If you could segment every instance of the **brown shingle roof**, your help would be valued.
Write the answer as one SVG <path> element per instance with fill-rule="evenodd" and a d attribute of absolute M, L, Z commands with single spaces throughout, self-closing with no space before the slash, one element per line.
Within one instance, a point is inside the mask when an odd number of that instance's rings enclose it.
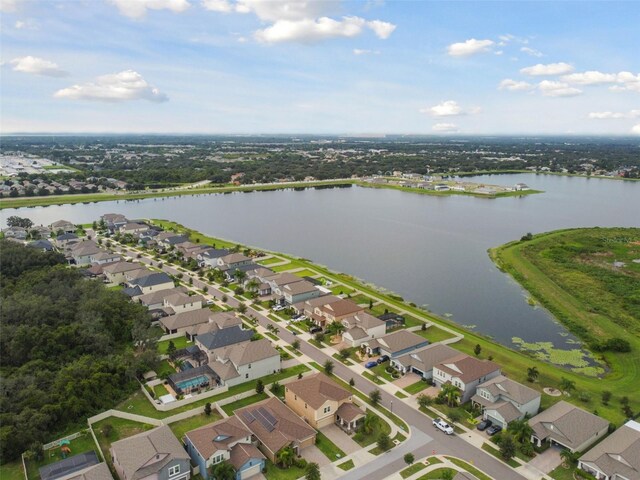
<path fill-rule="evenodd" d="M 365 312 L 361 312 L 351 317 L 344 318 L 341 322 L 348 328 L 357 327 L 367 330 L 373 328 L 378 327 L 385 324 L 385 322 L 370 314 Z"/>
<path fill-rule="evenodd" d="M 280 355 L 278 351 L 273 347 L 270 340 L 263 338 L 256 341 L 246 343 L 230 345 L 222 348 L 217 349 L 213 352 L 217 358 L 228 358 L 236 366 L 244 365 Z"/>
<path fill-rule="evenodd" d="M 500 366 L 493 362 L 486 360 L 478 360 L 463 353 L 458 356 L 438 364 L 437 368 L 449 374 L 454 377 L 458 378 L 464 383 L 471 382 L 498 370 L 500 370 Z"/>
<path fill-rule="evenodd" d="M 349 402 L 345 402 L 337 409 L 336 414 L 338 416 L 343 420 L 347 422 L 351 422 L 365 416 L 365 414 L 360 408 Z"/>
<path fill-rule="evenodd" d="M 401 356 L 396 360 L 405 367 L 414 366 L 424 372 L 431 371 L 435 365 L 448 359 L 458 356 L 460 352 L 446 345 L 438 343 L 434 343 L 406 355 Z"/>
<path fill-rule="evenodd" d="M 300 443 L 316 435 L 316 431 L 301 419 L 283 403 L 278 398 L 271 398 L 249 406 L 236 411 L 235 414 L 242 422 L 258 439 L 264 446 L 274 454 L 284 447 L 294 442 Z M 261 421 L 266 411 L 267 416 L 273 418 L 274 423 Z"/>
<path fill-rule="evenodd" d="M 140 264 L 131 262 L 120 261 L 116 263 L 110 264 L 104 267 L 104 272 L 107 273 L 114 274 L 128 272 L 140 269 L 145 269 Z"/>
<path fill-rule="evenodd" d="M 301 280 L 285 285 L 283 288 L 284 293 L 287 293 L 291 295 L 296 295 L 315 291 L 317 290 L 312 283 L 305 280 Z"/>
<path fill-rule="evenodd" d="M 230 417 L 188 432 L 185 435 L 196 448 L 203 458 L 208 459 L 219 450 L 229 450 L 229 445 L 251 437 L 251 432 L 234 416 Z"/>
<path fill-rule="evenodd" d="M 352 396 L 350 392 L 338 385 L 322 373 L 318 373 L 287 384 L 286 388 L 302 399 L 314 409 L 321 407 L 327 400 L 338 401 L 346 399 Z"/>
<path fill-rule="evenodd" d="M 495 397 L 503 396 L 510 399 L 519 404 L 525 404 L 538 397 L 540 397 L 540 393 L 533 389 L 508 378 L 503 375 L 499 375 L 479 385 L 478 388 L 485 388 Z"/>
<path fill-rule="evenodd" d="M 163 325 L 170 330 L 187 327 L 190 327 L 209 322 L 214 323 L 220 328 L 225 328 L 233 325 L 241 325 L 241 320 L 234 315 L 226 312 L 221 312 L 215 313 L 207 308 L 197 310 L 189 311 L 166 317 L 160 320 Z"/>
<path fill-rule="evenodd" d="M 253 458 L 264 459 L 264 455 L 252 444 L 238 443 L 232 447 L 231 451 L 230 460 L 229 460 L 236 470 L 240 468 L 249 460 Z"/>
<path fill-rule="evenodd" d="M 363 311 L 364 309 L 351 300 L 345 299 L 341 299 L 338 301 L 327 304 L 324 304 L 320 307 L 321 311 L 328 313 L 334 316 L 342 316 L 359 313 Z"/>
<path fill-rule="evenodd" d="M 380 346 L 391 353 L 401 351 L 408 348 L 414 347 L 423 343 L 426 342 L 426 339 L 418 335 L 406 330 L 400 330 L 377 339 Z"/>
<path fill-rule="evenodd" d="M 616 474 L 621 476 L 630 480 L 640 480 L 640 423 L 633 421 L 629 421 L 604 440 L 595 446 L 581 457 L 580 461 L 589 463 L 594 465 L 602 472 L 611 477 Z"/>

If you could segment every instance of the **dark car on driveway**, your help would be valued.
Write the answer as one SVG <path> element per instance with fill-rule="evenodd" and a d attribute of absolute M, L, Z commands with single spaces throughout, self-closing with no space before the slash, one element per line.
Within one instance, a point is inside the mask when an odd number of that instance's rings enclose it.
<path fill-rule="evenodd" d="M 322 328 L 318 326 L 314 326 L 309 329 L 309 333 L 312 334 L 313 334 L 317 333 L 322 332 Z"/>
<path fill-rule="evenodd" d="M 389 358 L 390 359 L 388 355 L 383 355 L 376 360 L 377 364 L 381 364 L 385 362 L 389 361 Z"/>
<path fill-rule="evenodd" d="M 496 434 L 501 431 L 502 431 L 502 427 L 498 425 L 493 425 L 486 430 L 488 435 L 491 436 L 492 436 Z"/>
<path fill-rule="evenodd" d="M 477 426 L 477 430 L 482 431 L 483 431 L 492 426 L 492 422 L 489 420 L 482 420 Z"/>
<path fill-rule="evenodd" d="M 371 362 L 367 362 L 365 365 L 366 368 L 373 368 L 379 364 L 375 361 L 370 361 Z"/>

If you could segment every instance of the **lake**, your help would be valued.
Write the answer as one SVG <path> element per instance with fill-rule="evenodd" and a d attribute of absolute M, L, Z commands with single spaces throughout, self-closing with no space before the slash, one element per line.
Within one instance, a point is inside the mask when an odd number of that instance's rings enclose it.
<path fill-rule="evenodd" d="M 568 227 L 609 226 L 640 226 L 640 183 L 602 179 L 527 174 L 466 177 L 468 181 L 507 185 L 523 182 L 546 193 L 526 196 L 490 199 L 461 196 L 430 196 L 385 189 L 351 188 L 318 189 L 202 195 L 1 210 L 2 223 L 10 215 L 28 216 L 37 224 L 48 224 L 61 218 L 78 223 L 92 222 L 104 213 L 117 212 L 132 218 L 162 218 L 176 221 L 204 233 L 253 246 L 297 255 L 327 266 L 334 270 L 348 273 L 401 295 L 408 300 L 508 345 L 517 337 L 529 342 L 552 342 L 556 348 L 575 349 L 575 340 L 543 309 L 529 306 L 526 293 L 511 278 L 497 269 L 487 255 L 487 249 L 519 238 L 527 232 L 536 233 Z"/>

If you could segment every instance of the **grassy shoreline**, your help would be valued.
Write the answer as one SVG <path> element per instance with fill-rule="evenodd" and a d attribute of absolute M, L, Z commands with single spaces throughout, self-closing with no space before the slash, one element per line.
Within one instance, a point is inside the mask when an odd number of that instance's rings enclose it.
<path fill-rule="evenodd" d="M 503 372 L 511 378 L 540 390 L 544 387 L 559 388 L 562 377 L 575 381 L 578 392 L 584 391 L 592 395 L 589 403 L 580 402 L 576 396 L 551 397 L 543 394 L 543 407 L 547 407 L 561 399 L 575 403 L 580 406 L 592 410 L 596 407 L 600 415 L 619 426 L 625 419 L 617 401 L 612 401 L 607 407 L 599 403 L 602 390 L 610 390 L 616 399 L 633 391 L 630 381 L 618 382 L 623 377 L 615 366 L 603 379 L 582 375 L 541 360 L 526 352 L 513 350 L 477 332 L 470 331 L 455 323 L 409 304 L 391 292 L 384 291 L 350 275 L 334 271 L 325 266 L 315 264 L 310 260 L 267 250 L 256 245 L 247 245 L 247 247 L 273 254 L 289 261 L 292 268 L 304 268 L 315 271 L 326 278 L 334 280 L 359 291 L 368 296 L 381 301 L 393 308 L 405 311 L 423 321 L 431 322 L 464 336 L 463 340 L 456 342 L 453 346 L 463 352 L 475 356 L 474 349 L 478 343 L 482 349 L 481 358 L 492 357 L 493 361 L 501 365 Z M 157 225 L 180 232 L 187 232 L 202 243 L 214 243 L 220 247 L 233 247 L 239 243 L 225 239 L 209 236 L 185 227 L 175 222 L 163 220 L 151 220 Z M 532 384 L 527 382 L 526 372 L 529 367 L 536 367 L 539 372 L 538 380 Z M 632 399 L 631 403 L 635 411 L 640 410 L 640 399 Z"/>
<path fill-rule="evenodd" d="M 479 198 L 493 199 L 507 197 L 531 195 L 532 194 L 544 193 L 543 191 L 530 189 L 531 190 L 500 192 L 493 195 L 480 194 L 472 192 L 448 190 L 446 191 L 439 191 L 429 190 L 411 187 L 405 187 L 397 185 L 383 184 L 375 184 L 359 181 L 354 183 L 361 187 L 369 188 L 390 189 L 416 194 L 436 196 L 469 196 Z"/>

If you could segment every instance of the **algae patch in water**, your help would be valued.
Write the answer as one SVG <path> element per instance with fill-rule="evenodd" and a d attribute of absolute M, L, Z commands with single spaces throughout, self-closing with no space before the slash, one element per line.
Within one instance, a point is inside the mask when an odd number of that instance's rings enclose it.
<path fill-rule="evenodd" d="M 565 350 L 554 347 L 553 342 L 541 342 L 529 343 L 518 337 L 513 337 L 512 342 L 522 350 L 530 352 L 538 359 L 554 364 L 568 367 L 575 372 L 590 376 L 597 376 L 605 372 L 601 367 L 594 365 L 595 361 L 588 352 L 581 349 L 575 349 Z"/>

